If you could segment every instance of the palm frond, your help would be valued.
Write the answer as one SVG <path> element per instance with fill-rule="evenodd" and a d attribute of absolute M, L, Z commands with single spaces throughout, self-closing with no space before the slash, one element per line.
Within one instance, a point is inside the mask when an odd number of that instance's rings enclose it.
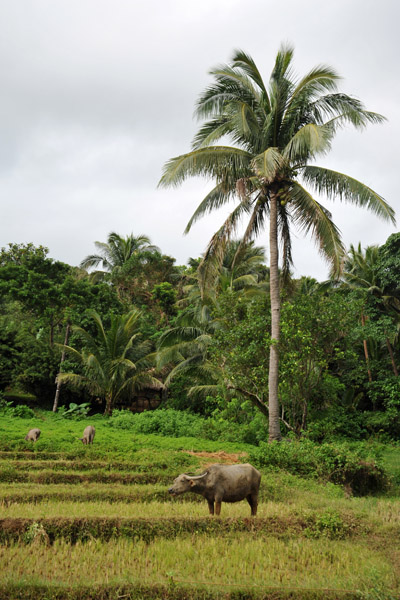
<path fill-rule="evenodd" d="M 342 93 L 324 95 L 310 105 L 310 114 L 314 116 L 319 123 L 325 122 L 326 118 L 335 119 L 337 126 L 349 123 L 359 129 L 364 128 L 368 123 L 375 124 L 380 124 L 386 120 L 384 116 L 374 112 L 367 111 L 362 103 L 358 99 Z"/>
<path fill-rule="evenodd" d="M 168 376 L 165 381 L 165 386 L 168 386 L 174 377 L 176 377 L 178 374 L 185 373 L 189 374 L 195 372 L 200 366 L 203 362 L 204 359 L 202 354 L 197 354 L 187 358 L 183 361 L 176 365 L 170 372 Z"/>
<path fill-rule="evenodd" d="M 84 259 L 81 262 L 79 266 L 84 269 L 89 269 L 95 267 L 97 267 L 101 262 L 103 267 L 103 268 L 107 268 L 109 264 L 107 260 L 102 256 L 93 254 L 88 256 Z"/>
<path fill-rule="evenodd" d="M 291 102 L 288 107 L 289 112 L 294 103 L 300 96 L 304 98 L 305 97 L 307 102 L 310 102 L 312 98 L 326 92 L 335 90 L 337 86 L 336 82 L 341 79 L 337 72 L 332 67 L 325 65 L 320 65 L 315 67 L 301 79 L 295 88 L 292 94 Z"/>
<path fill-rule="evenodd" d="M 103 397 L 101 388 L 88 378 L 84 376 L 78 374 L 70 373 L 59 373 L 56 380 L 61 383 L 70 385 L 73 389 L 85 389 L 90 393 L 99 397 Z"/>
<path fill-rule="evenodd" d="M 282 169 L 285 164 L 285 160 L 278 148 L 269 147 L 262 153 L 254 157 L 251 164 L 256 175 L 267 180 L 267 182 L 272 182 L 277 175 L 278 172 Z"/>
<path fill-rule="evenodd" d="M 154 387 L 158 389 L 163 389 L 164 385 L 161 381 L 156 378 L 148 373 L 138 373 L 124 380 L 123 382 L 115 394 L 115 401 L 128 394 L 131 396 L 140 391 L 148 387 Z"/>
<path fill-rule="evenodd" d="M 108 341 L 100 315 L 95 310 L 91 309 L 90 308 L 87 312 L 90 317 L 92 318 L 96 325 L 98 331 L 105 345 L 107 345 Z M 80 330 L 80 334 L 82 335 L 86 334 L 86 338 L 88 339 L 88 336 L 84 330 Z"/>
<path fill-rule="evenodd" d="M 82 354 L 77 350 L 73 348 L 70 346 L 58 343 L 53 344 L 59 348 L 66 351 L 69 355 L 70 354 L 80 362 L 84 361 L 83 360 Z"/>
<path fill-rule="evenodd" d="M 242 70 L 247 76 L 251 80 L 258 86 L 265 96 L 265 100 L 269 101 L 268 100 L 268 95 L 267 90 L 261 75 L 254 61 L 250 55 L 246 54 L 243 50 L 237 49 L 234 53 L 232 60 L 233 68 L 238 68 Z"/>
<path fill-rule="evenodd" d="M 198 269 L 200 287 L 203 293 L 211 286 L 217 278 L 222 264 L 226 248 L 228 242 L 235 233 L 241 218 L 244 213 L 248 213 L 251 207 L 251 200 L 245 197 L 228 217 L 222 226 L 211 239 Z"/>
<path fill-rule="evenodd" d="M 184 327 L 175 327 L 164 332 L 160 338 L 158 344 L 158 348 L 161 349 L 172 346 L 176 344 L 190 341 L 191 342 L 201 335 L 203 331 L 201 328 L 193 326 L 191 327 L 188 326 Z"/>
<path fill-rule="evenodd" d="M 224 184 L 220 183 L 211 190 L 206 196 L 200 204 L 190 219 L 185 229 L 184 233 L 188 234 L 193 224 L 206 214 L 221 207 L 229 200 L 230 196 L 233 192 L 227 191 Z"/>
<path fill-rule="evenodd" d="M 223 386 L 220 384 L 211 384 L 207 385 L 198 385 L 190 387 L 187 394 L 189 398 L 197 399 L 204 398 L 208 396 L 216 396 L 223 391 Z"/>
<path fill-rule="evenodd" d="M 293 221 L 305 234 L 310 233 L 318 245 L 321 253 L 332 265 L 332 271 L 336 274 L 340 273 L 343 263 L 343 258 L 345 254 L 345 249 L 341 240 L 339 231 L 331 219 L 331 214 L 320 204 L 312 197 L 310 193 L 297 183 L 293 183 L 291 194 L 291 213 Z"/>
<path fill-rule="evenodd" d="M 137 364 L 135 363 L 131 360 L 127 358 L 121 358 L 114 361 L 115 368 L 118 368 L 122 366 L 127 368 L 128 370 L 135 371 L 137 370 Z"/>
<path fill-rule="evenodd" d="M 218 140 L 229 133 L 232 128 L 230 118 L 224 115 L 216 118 L 203 124 L 193 139 L 192 145 L 192 149 L 198 149 L 202 147 L 213 145 Z"/>
<path fill-rule="evenodd" d="M 122 322 L 124 331 L 128 336 L 132 336 L 132 329 L 139 326 L 138 322 L 140 318 L 142 313 L 139 309 L 134 309 L 125 315 Z"/>
<path fill-rule="evenodd" d="M 286 209 L 286 205 L 283 206 L 281 202 L 278 205 L 278 226 L 280 233 L 281 244 L 282 246 L 281 259 L 282 279 L 284 284 L 288 283 L 291 273 L 290 269 L 293 264 L 292 253 L 292 248 L 290 230 L 290 220 L 289 213 Z"/>
<path fill-rule="evenodd" d="M 252 138 L 259 136 L 259 126 L 256 115 L 251 106 L 241 100 L 233 101 L 230 104 L 229 110 L 232 115 L 229 123 L 231 136 L 235 142 L 242 144 L 245 148 L 250 141 L 250 148 L 252 148 Z"/>
<path fill-rule="evenodd" d="M 160 349 L 156 354 L 156 364 L 158 369 L 161 369 L 167 365 L 172 364 L 177 364 L 185 360 L 185 356 L 181 353 L 181 344 L 177 344 L 173 346 Z"/>
<path fill-rule="evenodd" d="M 389 221 L 395 224 L 395 211 L 387 204 L 383 198 L 369 187 L 355 179 L 339 172 L 315 166 L 308 166 L 302 172 L 305 182 L 316 190 L 319 194 L 326 194 L 329 199 L 333 199 L 345 200 L 355 205 L 367 208 L 384 220 Z"/>
<path fill-rule="evenodd" d="M 282 44 L 277 54 L 274 67 L 271 76 L 271 81 L 279 81 L 286 77 L 286 78 L 290 78 L 290 68 L 294 53 L 294 49 L 291 45 L 287 44 Z"/>
<path fill-rule="evenodd" d="M 244 287 L 255 286 L 257 285 L 257 279 L 254 275 L 250 274 L 246 274 L 235 278 L 232 282 L 233 288 L 236 289 L 240 289 Z"/>
<path fill-rule="evenodd" d="M 265 224 L 265 220 L 269 213 L 269 197 L 260 192 L 253 205 L 253 209 L 241 241 L 242 245 L 249 243 L 254 238 L 256 238 L 263 229 Z M 241 248 L 239 246 L 238 251 L 239 252 Z"/>
<path fill-rule="evenodd" d="M 239 148 L 222 146 L 210 146 L 205 148 L 200 148 L 186 154 L 173 158 L 166 163 L 163 175 L 158 185 L 161 187 L 178 186 L 189 177 L 194 176 L 205 176 L 214 177 L 218 180 L 222 179 L 223 173 L 228 169 L 232 179 L 236 180 L 249 175 L 249 164 L 252 157 L 251 153 Z"/>
<path fill-rule="evenodd" d="M 110 363 L 107 360 L 105 364 L 100 362 L 99 357 L 91 353 L 86 353 L 84 349 L 83 353 L 85 366 L 86 376 L 89 379 L 96 379 L 98 384 L 106 385 L 108 375 L 105 371 L 109 370 L 108 367 L 110 367 Z M 90 372 L 90 378 L 89 375 L 89 370 Z M 112 371 L 111 367 L 110 371 Z"/>
<path fill-rule="evenodd" d="M 85 377 L 81 375 L 72 373 L 59 373 L 57 376 L 56 381 L 62 383 L 70 383 L 75 387 L 84 387 L 87 383 L 87 381 Z"/>
<path fill-rule="evenodd" d="M 293 164 L 302 163 L 308 160 L 318 154 L 324 154 L 330 149 L 332 140 L 334 133 L 334 129 L 331 124 L 318 125 L 314 123 L 301 127 L 290 140 L 283 151 L 283 157 L 289 162 Z"/>
<path fill-rule="evenodd" d="M 208 118 L 223 113 L 226 106 L 228 107 L 231 101 L 241 99 L 250 105 L 257 102 L 259 96 L 259 92 L 249 76 L 240 70 L 228 65 L 221 65 L 211 70 L 210 74 L 214 76 L 216 83 L 208 87 L 200 97 L 196 104 L 195 115 L 198 118 Z"/>

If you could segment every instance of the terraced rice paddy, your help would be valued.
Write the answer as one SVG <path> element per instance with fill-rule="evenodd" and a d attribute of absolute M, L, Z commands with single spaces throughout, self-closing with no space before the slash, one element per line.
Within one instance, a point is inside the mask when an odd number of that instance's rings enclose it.
<path fill-rule="evenodd" d="M 231 598 L 362 598 L 374 600 L 400 597 L 400 511 L 398 498 L 347 498 L 341 489 L 332 485 L 325 486 L 282 474 L 264 474 L 258 516 L 252 520 L 247 503 L 223 504 L 220 518 L 209 518 L 206 502 L 198 496 L 188 495 L 175 500 L 168 495 L 167 487 L 180 471 L 200 471 L 203 465 L 222 460 L 218 455 L 199 455 L 151 448 L 131 452 L 127 461 L 115 453 L 96 453 L 95 446 L 78 455 L 45 451 L 1 451 L 0 458 L 0 599 L 83 600 L 166 598 L 226 599 Z"/>

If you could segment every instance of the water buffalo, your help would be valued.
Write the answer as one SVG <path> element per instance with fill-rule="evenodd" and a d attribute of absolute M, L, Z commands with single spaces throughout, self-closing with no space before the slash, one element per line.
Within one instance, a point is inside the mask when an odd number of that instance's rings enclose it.
<path fill-rule="evenodd" d="M 84 445 L 89 444 L 93 444 L 94 437 L 95 435 L 95 428 L 92 426 L 87 426 L 84 430 L 82 438 L 78 439 L 81 440 Z"/>
<path fill-rule="evenodd" d="M 30 441 L 36 442 L 39 438 L 41 433 L 41 430 L 37 428 L 32 428 L 34 429 L 29 430 L 26 436 L 25 435 L 25 440 Z"/>
<path fill-rule="evenodd" d="M 207 499 L 210 514 L 214 515 L 214 501 L 215 503 L 215 514 L 220 515 L 222 501 L 227 502 L 235 502 L 247 499 L 251 509 L 251 515 L 255 516 L 257 512 L 258 497 L 261 475 L 259 471 L 249 464 L 226 465 L 220 464 L 212 464 L 203 474 L 196 476 L 192 476 L 185 474 L 179 475 L 174 481 L 172 487 L 167 491 L 174 496 L 190 491 L 201 495 Z"/>

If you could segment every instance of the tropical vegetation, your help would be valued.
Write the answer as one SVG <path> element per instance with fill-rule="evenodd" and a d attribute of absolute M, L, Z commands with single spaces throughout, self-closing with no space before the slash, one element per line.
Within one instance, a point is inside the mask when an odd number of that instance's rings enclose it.
<path fill-rule="evenodd" d="M 339 275 L 345 251 L 339 233 L 328 210 L 321 205 L 305 186 L 315 193 L 346 201 L 373 211 L 378 217 L 394 222 L 394 212 L 381 196 L 367 186 L 347 175 L 313 164 L 316 157 L 328 153 L 337 130 L 349 124 L 362 130 L 368 123 L 379 123 L 384 120 L 381 115 L 366 110 L 360 101 L 337 90 L 338 75 L 331 67 L 317 66 L 299 80 L 292 70 L 293 48 L 284 45 L 278 53 L 268 84 L 263 79 L 253 59 L 242 51 L 236 51 L 231 64 L 219 66 L 210 71 L 216 81 L 198 98 L 196 115 L 205 121 L 194 138 L 192 151 L 172 159 L 166 164 L 160 184 L 164 186 L 178 185 L 189 177 L 201 175 L 213 179 L 216 185 L 202 201 L 187 225 L 187 233 L 199 218 L 234 199 L 237 205 L 209 243 L 201 268 L 205 284 L 215 264 L 221 264 L 226 244 L 244 217 L 248 219 L 242 241 L 244 245 L 261 232 L 269 220 L 269 259 L 271 318 L 270 322 L 271 336 L 268 381 L 269 440 L 281 440 L 279 421 L 278 376 L 280 325 L 279 241 L 282 247 L 281 275 L 286 278 L 292 263 L 291 230 L 294 226 L 315 238 L 321 253 L 331 264 L 333 274 Z M 234 146 L 215 145 L 221 139 L 228 139 Z"/>
<path fill-rule="evenodd" d="M 253 58 L 237 50 L 231 63 L 212 70 L 214 81 L 198 99 L 197 114 L 203 122 L 194 139 L 192 151 L 167 162 L 160 185 L 177 185 L 194 174 L 213 177 L 215 185 L 188 222 L 187 232 L 198 219 L 233 198 L 238 204 L 210 242 L 203 256 L 190 258 L 187 265 L 176 265 L 173 257 L 163 254 L 147 235 L 110 233 L 105 242 L 95 242 L 97 252 L 83 258 L 79 268 L 49 258 L 47 247 L 12 243 L 0 251 L 0 390 L 5 402 L 66 412 L 82 406 L 111 415 L 114 408 L 139 411 L 157 407 L 181 410 L 234 424 L 258 428 L 257 443 L 290 435 L 322 441 L 338 437 L 361 439 L 376 435 L 393 439 L 400 433 L 398 368 L 400 356 L 399 316 L 400 312 L 400 240 L 395 233 L 381 246 L 351 245 L 347 253 L 329 213 L 312 194 L 323 193 L 374 211 L 378 217 L 394 221 L 394 212 L 380 195 L 351 177 L 314 164 L 314 160 L 328 151 L 339 127 L 350 125 L 360 128 L 383 121 L 382 115 L 366 110 L 360 101 L 337 90 L 338 76 L 330 67 L 319 66 L 297 80 L 292 69 L 293 48 L 282 46 L 268 82 L 264 82 Z M 329 283 L 290 275 L 292 227 L 312 234 L 333 270 Z M 265 249 L 253 239 L 270 222 L 269 261 L 265 263 Z M 248 216 L 243 237 L 234 238 L 241 218 Z M 221 139 L 233 142 L 231 146 L 216 145 Z M 278 263 L 278 239 L 283 249 Z"/>

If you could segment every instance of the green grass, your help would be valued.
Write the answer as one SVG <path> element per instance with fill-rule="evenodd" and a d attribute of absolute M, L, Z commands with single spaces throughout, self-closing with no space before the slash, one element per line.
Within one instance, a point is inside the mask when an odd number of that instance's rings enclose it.
<path fill-rule="evenodd" d="M 128 504 L 124 502 L 90 501 L 78 503 L 72 500 L 44 500 L 39 503 L 26 505 L 15 503 L 2 506 L 1 518 L 52 518 L 67 514 L 69 518 L 95 517 L 142 518 L 152 519 L 165 518 L 196 518 L 208 516 L 207 502 L 203 499 L 199 502 L 194 501 L 195 495 L 186 496 L 186 502 L 178 502 L 174 499 L 168 502 L 160 501 L 152 501 L 148 503 L 132 501 Z M 296 518 L 300 517 L 305 518 L 317 513 L 319 514 L 327 509 L 323 507 L 319 509 L 304 506 L 295 508 L 288 504 L 272 502 L 261 502 L 258 507 L 258 518 Z M 250 517 L 250 510 L 247 501 L 237 503 L 223 503 L 222 516 L 228 518 L 244 518 Z M 376 521 L 395 523 L 400 523 L 400 516 L 391 511 L 382 510 Z M 329 508 L 340 511 L 349 516 L 355 513 L 348 507 L 344 508 L 339 502 Z"/>
<path fill-rule="evenodd" d="M 137 451 L 143 448 L 177 451 L 184 449 L 191 451 L 204 451 L 215 452 L 223 450 L 227 452 L 247 452 L 251 446 L 247 444 L 212 440 L 195 437 L 166 437 L 152 433 L 139 433 L 131 429 L 112 428 L 106 418 L 98 416 L 78 421 L 73 421 L 62 419 L 50 412 L 40 412 L 36 418 L 29 419 L 15 418 L 0 415 L 0 451 L 29 452 L 39 453 L 56 452 L 67 453 L 71 456 L 81 457 L 86 456 L 99 459 L 108 458 L 109 452 L 113 453 L 115 458 L 120 456 L 127 459 Z M 83 446 L 78 438 L 82 436 L 83 429 L 90 423 L 96 427 L 96 436 L 92 447 Z M 24 437 L 29 429 L 38 427 L 41 431 L 41 435 L 37 443 L 25 442 Z"/>
<path fill-rule="evenodd" d="M 173 498 L 168 494 L 168 486 L 159 484 L 144 484 L 126 485 L 119 483 L 107 484 L 95 482 L 79 485 L 63 484 L 17 483 L 3 483 L 0 487 L 0 503 L 7 505 L 11 503 L 36 503 L 48 499 L 64 501 L 70 499 L 76 502 L 86 502 L 92 500 L 114 502 L 128 502 L 132 501 L 147 502 L 154 500 L 161 500 L 175 503 L 191 501 L 206 502 L 203 498 L 194 494 L 189 494 Z M 269 502 L 278 502 L 285 506 L 306 504 L 312 506 L 330 505 L 334 499 L 344 499 L 344 492 L 340 487 L 332 484 L 323 485 L 315 481 L 303 480 L 294 476 L 282 473 L 272 474 L 264 474 L 261 482 L 260 495 L 260 501 Z M 169 482 L 171 484 L 176 472 Z"/>
<path fill-rule="evenodd" d="M 35 419 L 0 418 L 0 536 L 0 599 L 5 600 L 109 600 L 119 598 L 180 600 L 299 599 L 340 598 L 378 600 L 397 598 L 400 593 L 400 485 L 400 446 L 381 446 L 382 461 L 393 481 L 391 489 L 375 496 L 353 497 L 341 486 L 267 467 L 263 471 L 258 517 L 251 519 L 248 503 L 223 504 L 220 518 L 209 518 L 206 500 L 191 493 L 175 499 L 168 494 L 169 483 L 181 472 L 199 472 L 208 464 L 230 459 L 223 453 L 233 453 L 231 459 L 244 460 L 252 446 L 192 438 L 172 438 L 111 428 L 103 418 L 78 422 L 62 420 L 43 412 Z M 94 447 L 85 447 L 76 439 L 92 421 L 96 428 Z M 42 436 L 36 444 L 29 444 L 22 439 L 30 427 L 42 429 Z"/>
<path fill-rule="evenodd" d="M 0 504 L 2 508 L 11 504 L 36 504 L 46 500 L 63 501 L 71 500 L 75 503 L 94 501 L 98 502 L 140 502 L 145 503 L 159 499 L 166 500 L 172 500 L 167 490 L 166 486 L 158 484 L 135 484 L 134 486 L 117 483 L 112 485 L 97 483 L 86 483 L 82 485 L 58 484 L 7 483 L 0 486 Z"/>
<path fill-rule="evenodd" d="M 241 586 L 245 588 L 291 588 L 353 590 L 368 591 L 378 580 L 388 589 L 396 590 L 398 582 L 388 559 L 380 552 L 372 552 L 362 543 L 353 543 L 350 548 L 345 541 L 330 541 L 327 546 L 326 540 L 291 539 L 281 540 L 271 537 L 250 537 L 240 533 L 233 539 L 223 539 L 194 534 L 191 538 L 181 538 L 177 549 L 177 540 L 158 539 L 148 544 L 140 540 L 118 540 L 105 543 L 94 540 L 73 545 L 62 541 L 56 541 L 53 546 L 36 545 L 34 553 L 29 545 L 16 545 L 0 548 L 0 561 L 3 566 L 1 577 L 3 583 L 15 583 L 22 579 L 43 583 L 67 583 L 82 584 L 94 579 L 96 584 L 122 582 L 157 584 L 165 584 L 172 580 L 182 584 L 218 586 Z"/>
<path fill-rule="evenodd" d="M 395 446 L 386 446 L 383 451 L 382 456 L 383 465 L 391 476 L 395 482 L 400 489 L 400 445 Z"/>
<path fill-rule="evenodd" d="M 35 471 L 25 471 L 12 467 L 6 467 L 0 469 L 0 482 L 27 482 L 47 484 L 58 483 L 82 484 L 91 482 L 106 483 L 123 483 L 127 484 L 142 483 L 163 483 L 167 485 L 171 479 L 171 475 L 162 471 L 160 472 L 141 472 L 137 473 L 133 472 L 115 471 L 104 470 L 75 472 L 49 470 Z"/>

